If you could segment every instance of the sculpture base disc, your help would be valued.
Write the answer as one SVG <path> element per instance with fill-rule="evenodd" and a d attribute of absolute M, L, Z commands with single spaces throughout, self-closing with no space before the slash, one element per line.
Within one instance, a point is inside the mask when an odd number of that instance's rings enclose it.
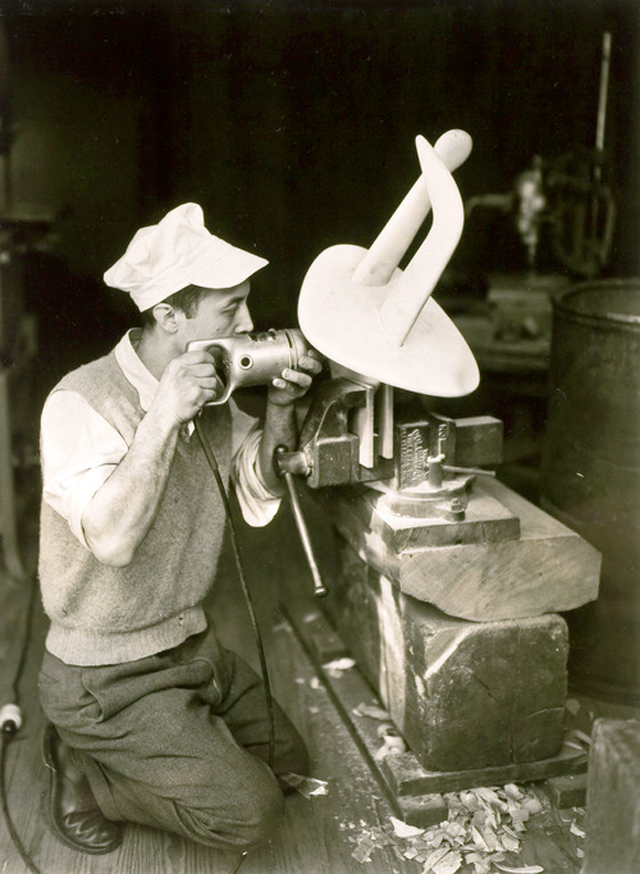
<path fill-rule="evenodd" d="M 389 285 L 402 279 L 402 270 L 396 270 L 387 286 L 362 286 L 351 281 L 351 276 L 367 250 L 355 245 L 336 245 L 322 252 L 312 264 L 303 282 L 298 303 L 298 318 L 302 332 L 311 344 L 330 359 L 345 367 L 383 383 L 416 393 L 437 397 L 459 397 L 473 392 L 479 384 L 479 371 L 474 356 L 458 329 L 434 299 L 430 297 L 403 345 L 399 346 L 389 338 L 380 318 L 380 309 L 389 292 Z"/>

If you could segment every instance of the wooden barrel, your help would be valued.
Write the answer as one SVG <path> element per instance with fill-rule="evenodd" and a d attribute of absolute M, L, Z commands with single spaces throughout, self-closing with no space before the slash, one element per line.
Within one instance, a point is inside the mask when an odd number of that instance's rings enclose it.
<path fill-rule="evenodd" d="M 571 685 L 591 695 L 630 704 L 640 703 L 640 279 L 581 283 L 554 301 L 550 369 L 550 390 L 547 427 L 541 467 L 541 506 L 582 535 L 603 554 L 599 599 L 566 615 L 570 630 L 569 676 Z"/>

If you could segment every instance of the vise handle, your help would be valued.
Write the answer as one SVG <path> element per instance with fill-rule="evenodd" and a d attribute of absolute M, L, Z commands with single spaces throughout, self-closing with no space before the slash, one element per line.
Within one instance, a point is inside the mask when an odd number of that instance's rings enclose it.
<path fill-rule="evenodd" d="M 327 595 L 328 591 L 324 584 L 318 567 L 310 537 L 301 507 L 298 493 L 296 489 L 294 476 L 292 472 L 279 462 L 287 456 L 291 456 L 284 446 L 280 446 L 275 449 L 274 464 L 278 475 L 284 480 L 289 496 L 292 511 L 303 549 L 312 575 L 314 586 L 314 596 L 323 597 Z"/>

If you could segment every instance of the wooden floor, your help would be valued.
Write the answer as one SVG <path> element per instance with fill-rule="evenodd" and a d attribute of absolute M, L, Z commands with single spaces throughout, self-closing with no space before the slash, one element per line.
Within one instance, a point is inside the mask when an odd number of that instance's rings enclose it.
<path fill-rule="evenodd" d="M 402 857 L 393 841 L 372 851 L 370 861 L 359 862 L 352 855 L 361 838 L 377 828 L 391 833 L 392 808 L 368 763 L 339 714 L 293 630 L 284 619 L 278 606 L 289 598 L 300 598 L 315 610 L 309 577 L 289 514 L 286 508 L 269 528 L 257 531 L 240 528 L 240 540 L 247 574 L 262 627 L 273 690 L 305 738 L 311 754 L 311 776 L 326 782 L 327 794 L 308 797 L 296 793 L 287 799 L 284 825 L 266 846 L 248 855 L 240 868 L 241 874 L 385 874 L 421 874 L 425 865 Z M 91 857 L 65 848 L 49 832 L 41 810 L 46 774 L 39 750 L 44 721 L 37 702 L 36 678 L 47 624 L 38 600 L 27 626 L 30 584 L 16 582 L 0 571 L 0 705 L 16 699 L 11 685 L 17 671 L 24 637 L 28 633 L 27 655 L 18 690 L 19 702 L 24 712 L 24 727 L 8 747 L 6 772 L 10 813 L 22 841 L 42 874 L 200 874 L 233 872 L 238 857 L 216 853 L 151 829 L 128 825 L 122 848 L 109 856 Z M 510 856 L 504 865 L 537 865 L 550 874 L 578 874 L 581 868 L 579 826 L 585 820 L 580 810 L 557 811 L 541 792 L 545 810 L 531 819 L 520 856 Z M 257 659 L 252 635 L 231 562 L 224 560 L 212 608 L 222 638 L 255 665 Z M 0 874 L 20 874 L 28 870 L 15 850 L 3 819 L 0 823 Z M 36 562 L 37 505 L 34 499 L 23 527 L 23 554 L 32 573 Z M 321 566 L 330 582 L 332 575 L 330 534 L 318 519 L 312 520 Z M 582 702 L 585 731 L 594 715 L 632 716 L 631 708 L 617 708 L 595 702 Z M 471 874 L 472 865 L 458 870 Z"/>

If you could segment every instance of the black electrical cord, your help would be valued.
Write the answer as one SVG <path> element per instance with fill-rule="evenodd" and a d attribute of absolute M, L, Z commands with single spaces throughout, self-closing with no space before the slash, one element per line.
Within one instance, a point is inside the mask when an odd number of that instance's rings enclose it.
<path fill-rule="evenodd" d="M 6 754 L 8 745 L 15 735 L 18 730 L 14 722 L 9 722 L 2 726 L 0 756 L 0 788 L 2 799 L 2 808 L 8 832 L 15 847 L 28 869 L 35 874 L 40 874 L 39 870 L 24 847 L 20 837 L 17 832 L 10 814 L 6 789 Z"/>
<path fill-rule="evenodd" d="M 228 874 L 237 874 L 241 866 L 245 860 L 248 854 L 248 851 L 243 851 L 240 856 L 238 860 L 234 866 Z"/>
<path fill-rule="evenodd" d="M 268 720 L 269 737 L 268 756 L 269 765 L 273 770 L 275 746 L 275 737 L 273 703 L 268 672 L 262 639 L 255 610 L 248 586 L 237 541 L 230 503 L 213 451 L 201 425 L 200 416 L 194 419 L 195 430 L 207 461 L 214 475 L 229 523 L 230 538 L 238 576 L 252 625 L 261 668 Z"/>
<path fill-rule="evenodd" d="M 9 744 L 15 737 L 21 725 L 21 717 L 18 705 L 20 681 L 23 673 L 27 655 L 37 588 L 35 579 L 32 579 L 30 592 L 25 621 L 25 631 L 19 660 L 12 683 L 13 698 L 14 704 L 3 707 L 4 716 L 1 726 L 0 755 L 0 791 L 3 813 L 8 832 L 15 847 L 28 869 L 35 874 L 41 874 L 25 848 L 13 822 L 9 809 L 6 782 L 6 771 L 7 751 Z"/>

